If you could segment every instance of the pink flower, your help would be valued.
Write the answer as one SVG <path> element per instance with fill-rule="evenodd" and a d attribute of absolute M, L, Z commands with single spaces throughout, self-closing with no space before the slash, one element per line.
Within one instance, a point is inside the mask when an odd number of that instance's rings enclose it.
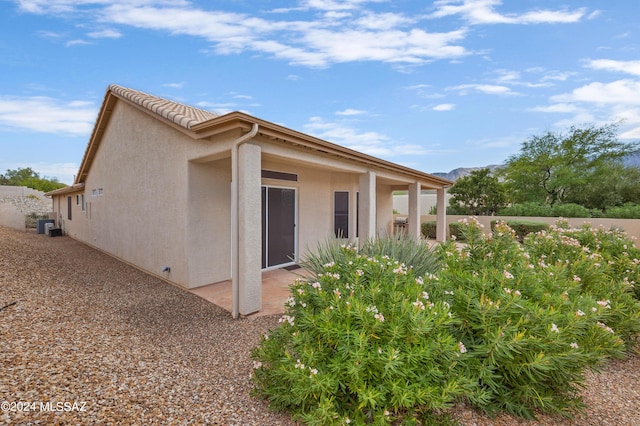
<path fill-rule="evenodd" d="M 606 324 L 599 322 L 597 322 L 598 327 L 599 327 L 603 329 L 608 332 L 613 334 L 614 332 L 614 330 L 606 325 Z"/>

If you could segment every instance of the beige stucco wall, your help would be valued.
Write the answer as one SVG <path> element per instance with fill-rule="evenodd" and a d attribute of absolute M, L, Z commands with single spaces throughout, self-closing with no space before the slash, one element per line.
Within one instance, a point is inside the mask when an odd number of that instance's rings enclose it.
<path fill-rule="evenodd" d="M 65 220 L 66 214 L 62 214 L 67 234 L 125 260 L 145 270 L 185 286 L 188 282 L 188 272 L 185 247 L 186 234 L 187 176 L 186 146 L 190 141 L 186 136 L 167 126 L 161 125 L 147 115 L 123 103 L 117 102 L 85 183 L 85 200 L 87 204 L 85 213 L 73 211 L 72 221 Z M 170 273 L 161 272 L 166 265 L 172 269 Z M 102 195 L 93 194 L 101 189 Z"/>
<path fill-rule="evenodd" d="M 66 234 L 124 260 L 146 271 L 188 288 L 231 279 L 231 148 L 234 141 L 243 134 L 238 130 L 223 133 L 204 140 L 195 140 L 124 102 L 117 101 L 85 182 L 84 192 L 72 193 L 72 220 L 67 219 L 67 195 L 55 197 L 53 204 Z M 259 155 L 243 166 L 251 175 L 250 199 L 243 202 L 253 210 L 261 205 L 259 184 L 297 189 L 297 261 L 321 241 L 334 237 L 334 191 L 348 191 L 350 196 L 349 237 L 355 239 L 357 222 L 357 194 L 360 190 L 361 177 L 368 169 L 361 164 L 340 160 L 257 136 L 240 148 L 241 152 L 254 145 Z M 407 178 L 388 171 L 375 172 L 375 225 L 378 233 L 390 233 L 393 227 L 393 188 L 410 182 Z M 253 218 L 242 230 L 241 238 L 251 243 L 253 253 L 250 268 L 260 264 L 254 245 L 260 246 L 260 223 Z M 260 169 L 297 174 L 297 182 L 260 178 Z M 86 206 L 84 211 L 76 202 L 77 194 L 84 194 Z M 163 272 L 163 267 L 170 267 L 170 272 Z"/>
<path fill-rule="evenodd" d="M 64 233 L 70 235 L 84 235 L 88 229 L 85 217 L 85 213 L 82 209 L 82 204 L 78 202 L 78 198 L 83 192 L 74 192 L 64 195 L 54 197 L 52 202 L 54 212 L 53 216 L 56 221 L 56 226 L 61 227 Z M 68 198 L 71 198 L 71 220 L 68 219 Z"/>
<path fill-rule="evenodd" d="M 16 207 L 10 204 L 6 203 L 0 203 L 0 226 L 4 226 L 16 229 L 23 231 L 25 230 L 25 214 Z"/>
<path fill-rule="evenodd" d="M 194 287 L 231 279 L 230 242 L 231 235 L 230 226 L 230 198 L 231 166 L 230 157 L 205 163 L 189 162 L 188 167 L 189 180 L 188 187 L 188 203 L 185 207 L 188 211 L 188 232 L 186 249 L 189 262 L 189 286 Z"/>
<path fill-rule="evenodd" d="M 334 237 L 334 191 L 350 191 L 350 206 L 349 229 L 350 236 L 355 236 L 356 222 L 356 193 L 358 189 L 358 176 L 354 174 L 337 172 L 307 165 L 296 164 L 292 159 L 268 157 L 262 160 L 262 169 L 297 174 L 298 181 L 287 181 L 272 179 L 262 179 L 263 185 L 296 189 L 297 201 L 297 245 L 299 257 L 304 255 L 309 250 L 313 250 L 317 247 L 317 243 Z"/>

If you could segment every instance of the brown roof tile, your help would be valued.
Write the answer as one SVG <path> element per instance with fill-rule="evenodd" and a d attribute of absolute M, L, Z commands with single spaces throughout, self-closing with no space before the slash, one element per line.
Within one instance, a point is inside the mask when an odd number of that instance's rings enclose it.
<path fill-rule="evenodd" d="M 195 125 L 217 117 L 218 114 L 186 105 L 164 99 L 135 90 L 113 84 L 109 86 L 109 90 L 119 96 L 128 100 L 171 121 L 180 126 L 189 129 Z"/>

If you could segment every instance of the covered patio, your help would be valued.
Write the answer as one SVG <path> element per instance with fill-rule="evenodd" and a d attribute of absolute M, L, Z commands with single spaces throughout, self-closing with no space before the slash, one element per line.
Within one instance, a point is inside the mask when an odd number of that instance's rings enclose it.
<path fill-rule="evenodd" d="M 296 279 L 305 277 L 303 276 L 309 273 L 304 269 L 300 268 L 289 270 L 284 268 L 262 271 L 262 309 L 248 316 L 255 317 L 279 314 L 284 313 L 284 304 L 290 293 L 290 286 Z M 225 281 L 204 286 L 189 290 L 192 293 L 206 300 L 219 306 L 232 313 L 232 280 Z"/>
<path fill-rule="evenodd" d="M 296 279 L 303 279 L 312 274 L 308 271 L 300 267 L 286 268 L 274 269 L 262 271 L 262 309 L 245 317 L 257 317 L 284 313 L 284 305 L 287 299 L 290 295 L 290 287 Z M 232 313 L 232 281 L 229 280 L 207 285 L 190 290 L 188 291 Z M 431 240 L 426 240 L 431 248 L 439 242 Z"/>

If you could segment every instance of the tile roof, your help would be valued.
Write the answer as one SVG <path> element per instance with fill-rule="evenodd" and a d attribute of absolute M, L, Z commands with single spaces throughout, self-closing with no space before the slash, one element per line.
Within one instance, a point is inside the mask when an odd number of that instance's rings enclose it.
<path fill-rule="evenodd" d="M 159 115 L 173 122 L 178 125 L 188 129 L 195 125 L 212 119 L 218 117 L 218 114 L 164 99 L 135 90 L 113 84 L 109 86 L 109 90 L 115 94 L 125 99 Z"/>

